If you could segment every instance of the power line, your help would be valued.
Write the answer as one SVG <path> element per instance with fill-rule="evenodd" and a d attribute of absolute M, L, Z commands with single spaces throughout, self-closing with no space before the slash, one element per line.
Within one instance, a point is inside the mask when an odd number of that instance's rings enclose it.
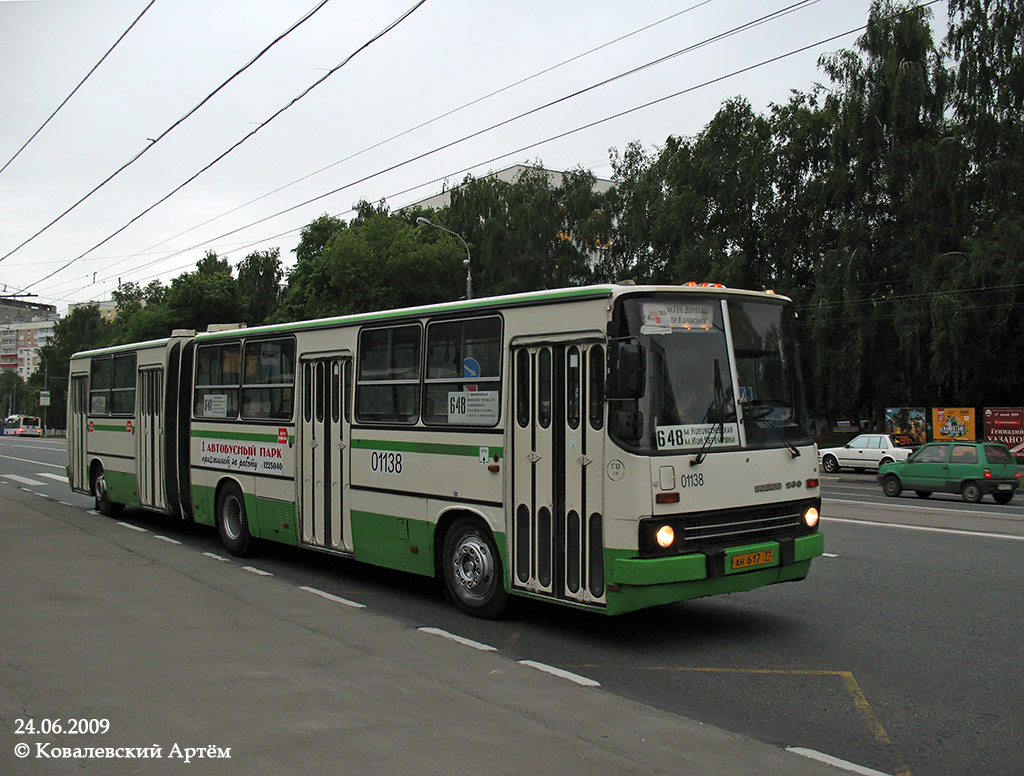
<path fill-rule="evenodd" d="M 548 67 L 443 113 L 318 169 L 222 213 L 152 245 L 139 253 L 144 253 L 165 243 L 176 239 L 268 197 L 281 192 L 297 184 L 373 150 L 480 103 L 564 66 L 708 4 L 715 0 L 703 0 L 684 9 Z M 121 260 L 131 259 L 134 255 L 130 255 Z"/>
<path fill-rule="evenodd" d="M 341 62 L 330 70 L 255 128 L 162 198 L 145 209 L 121 227 L 88 250 L 68 262 L 57 270 L 30 284 L 25 288 L 31 288 L 55 275 L 115 237 L 219 162 L 251 138 L 275 119 L 288 110 L 348 63 L 360 53 L 382 38 L 423 5 L 428 0 L 419 0 L 412 7 L 358 48 Z"/>
<path fill-rule="evenodd" d="M 149 144 L 82 197 L 30 237 L 0 258 L 3 261 L 49 229 L 137 161 L 175 129 L 201 108 L 217 94 L 259 60 L 274 46 L 294 31 L 326 5 L 329 0 L 322 0 L 317 5 L 266 46 L 247 63 L 222 83 L 195 106 L 172 124 L 155 138 L 149 140 Z"/>
<path fill-rule="evenodd" d="M 0 169 L 1 174 L 8 167 L 48 124 L 99 67 L 134 27 L 156 1 L 151 0 L 142 11 L 93 67 L 89 70 L 85 76 L 71 92 L 64 99 L 43 123 Z"/>
<path fill-rule="evenodd" d="M 816 3 L 821 0 L 801 0 L 790 5 L 623 72 L 544 104 L 378 171 L 233 230 L 188 247 L 162 259 L 138 266 L 137 271 L 232 235 L 303 207 L 445 150 L 614 82 L 727 38 L 769 22 Z M 490 159 L 446 176 L 456 175 L 593 127 L 743 73 L 816 47 L 864 29 L 863 25 L 854 29 L 748 67 L 630 109 Z M 63 267 L 27 287 L 30 288 L 61 271 Z"/>

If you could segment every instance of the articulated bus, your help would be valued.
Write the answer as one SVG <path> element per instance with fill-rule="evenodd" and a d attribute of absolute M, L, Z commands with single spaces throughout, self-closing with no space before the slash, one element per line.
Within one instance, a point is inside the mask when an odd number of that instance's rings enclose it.
<path fill-rule="evenodd" d="M 804 579 L 823 546 L 817 461 L 803 396 L 790 300 L 774 294 L 705 286 L 639 286 L 623 284 L 553 290 L 253 328 L 221 327 L 202 333 L 177 329 L 168 339 L 78 353 L 71 360 L 68 411 L 69 478 L 72 489 L 94 495 L 98 510 L 110 515 L 125 505 L 140 506 L 215 527 L 230 553 L 245 556 L 259 539 L 296 545 L 430 577 L 440 577 L 457 607 L 474 616 L 495 617 L 513 595 L 614 614 L 699 597 Z"/>

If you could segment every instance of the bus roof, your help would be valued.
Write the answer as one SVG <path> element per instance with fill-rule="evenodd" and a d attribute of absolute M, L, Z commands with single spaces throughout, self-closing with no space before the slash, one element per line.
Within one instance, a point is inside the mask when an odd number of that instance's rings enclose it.
<path fill-rule="evenodd" d="M 464 311 L 486 311 L 514 306 L 525 306 L 601 298 L 611 298 L 626 294 L 666 292 L 706 293 L 763 297 L 789 301 L 787 297 L 762 292 L 722 287 L 666 285 L 605 284 L 519 293 L 387 310 L 260 326 L 252 328 L 200 333 L 195 339 L 202 341 L 211 339 L 237 337 L 241 335 L 280 333 L 345 325 L 351 325 L 400 318 Z"/>
<path fill-rule="evenodd" d="M 653 293 L 719 294 L 725 296 L 752 296 L 791 301 L 786 297 L 769 293 L 711 285 L 656 285 L 604 284 L 526 292 L 378 311 L 267 325 L 249 328 L 230 328 L 219 331 L 209 331 L 197 334 L 196 339 L 202 341 L 213 339 L 236 338 L 240 335 L 282 333 L 344 325 L 351 325 L 400 318 L 464 311 L 486 311 L 515 306 L 525 306 L 601 298 L 612 298 L 622 295 Z M 72 358 L 86 358 L 152 347 L 166 347 L 173 337 L 114 346 L 75 353 Z"/>

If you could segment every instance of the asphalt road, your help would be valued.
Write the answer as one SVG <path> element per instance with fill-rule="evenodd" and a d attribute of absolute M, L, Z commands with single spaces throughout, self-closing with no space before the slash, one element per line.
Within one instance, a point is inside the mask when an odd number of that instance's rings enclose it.
<path fill-rule="evenodd" d="M 429 580 L 290 548 L 269 546 L 247 564 L 273 573 L 279 583 L 311 586 L 363 604 L 407 624 L 438 628 L 491 645 L 515 660 L 534 660 L 591 678 L 613 693 L 777 745 L 815 750 L 877 773 L 946 776 L 1020 773 L 1024 755 L 1024 688 L 1020 668 L 1024 630 L 1022 551 L 1024 547 L 1024 497 L 1004 506 L 987 500 L 975 506 L 940 494 L 925 502 L 911 495 L 887 500 L 869 473 L 823 477 L 825 550 L 806 581 L 730 596 L 705 599 L 610 619 L 527 601 L 499 622 L 480 621 L 458 614 Z M 0 438 L 0 480 L 40 495 L 90 509 L 92 500 L 70 492 L 58 478 L 64 473 L 62 441 Z M 213 530 L 130 509 L 119 519 L 206 552 L 223 554 Z"/>

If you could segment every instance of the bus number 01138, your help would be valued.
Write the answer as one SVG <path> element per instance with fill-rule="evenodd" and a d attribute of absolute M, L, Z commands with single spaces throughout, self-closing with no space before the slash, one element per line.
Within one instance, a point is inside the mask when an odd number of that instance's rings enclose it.
<path fill-rule="evenodd" d="M 395 474 L 401 474 L 403 470 L 403 459 L 401 453 L 389 452 L 372 452 L 370 461 L 371 465 L 371 470 L 376 473 Z"/>

